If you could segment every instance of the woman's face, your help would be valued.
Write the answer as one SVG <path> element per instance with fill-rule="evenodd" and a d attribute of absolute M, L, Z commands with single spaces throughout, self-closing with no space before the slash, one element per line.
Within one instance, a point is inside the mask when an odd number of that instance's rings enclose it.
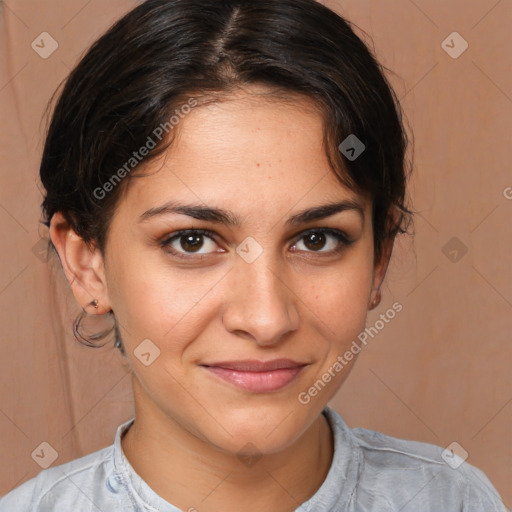
<path fill-rule="evenodd" d="M 171 421 L 219 449 L 235 454 L 249 441 L 262 453 L 274 453 L 292 443 L 311 425 L 348 374 L 355 359 L 335 373 L 332 365 L 343 355 L 363 328 L 373 285 L 378 286 L 384 270 L 374 266 L 371 203 L 341 185 L 333 175 L 323 150 L 321 116 L 299 100 L 292 105 L 259 99 L 241 92 L 222 103 L 194 108 L 179 124 L 179 136 L 168 151 L 164 165 L 153 162 L 146 176 L 131 180 L 112 221 L 105 253 L 105 295 L 101 300 L 113 309 L 135 378 L 136 407 L 166 422 Z M 265 362 L 283 358 L 305 365 L 293 376 L 292 370 L 281 370 L 259 375 L 208 368 L 225 361 L 256 360 Z M 304 395 L 330 368 L 332 380 L 307 401 Z M 322 218 L 322 206 L 345 202 L 345 208 Z M 196 212 L 172 213 L 171 208 L 191 205 Z M 206 230 L 208 234 L 193 232 L 177 237 L 180 230 Z M 300 217 L 310 210 L 317 214 Z"/>

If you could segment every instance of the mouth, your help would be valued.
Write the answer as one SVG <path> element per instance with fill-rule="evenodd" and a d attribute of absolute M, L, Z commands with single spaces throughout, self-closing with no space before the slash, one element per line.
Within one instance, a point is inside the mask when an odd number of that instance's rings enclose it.
<path fill-rule="evenodd" d="M 246 360 L 217 362 L 209 364 L 200 365 L 211 375 L 238 388 L 257 393 L 277 391 L 285 387 L 293 381 L 309 363 L 303 363 L 287 359 L 278 359 L 269 361 Z"/>

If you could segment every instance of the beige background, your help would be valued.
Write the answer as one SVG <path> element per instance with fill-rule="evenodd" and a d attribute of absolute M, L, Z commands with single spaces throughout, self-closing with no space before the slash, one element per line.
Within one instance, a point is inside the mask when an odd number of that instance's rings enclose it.
<path fill-rule="evenodd" d="M 410 191 L 416 210 L 416 236 L 402 238 L 392 260 L 381 306 L 368 317 L 369 326 L 397 300 L 404 309 L 368 344 L 349 380 L 330 403 L 352 427 L 363 426 L 402 438 L 422 440 L 445 447 L 455 440 L 469 453 L 468 461 L 484 470 L 510 507 L 512 503 L 512 280 L 511 261 L 512 177 L 510 162 L 512 111 L 512 74 L 510 65 L 512 4 L 509 0 L 387 0 L 325 1 L 370 35 L 380 60 L 396 74 L 389 76 L 401 99 L 415 138 L 415 169 Z M 0 437 L 1 449 L 0 490 L 2 494 L 41 471 L 30 455 L 45 440 L 59 453 L 56 465 L 111 444 L 117 425 L 132 416 L 130 379 L 116 350 L 91 350 L 74 342 L 72 323 L 79 310 L 58 265 L 47 264 L 38 250 L 47 228 L 38 225 L 41 198 L 38 169 L 43 137 L 42 113 L 49 97 L 83 52 L 116 18 L 136 4 L 127 0 L 9 0 L 4 3 L 1 25 L 0 96 L 1 142 L 0 230 L 1 238 L 0 313 L 2 357 L 0 361 Z M 59 47 L 47 60 L 40 57 L 30 45 L 44 31 L 57 40 Z M 467 50 L 455 60 L 440 45 L 455 30 L 470 44 Z M 444 248 L 453 236 L 457 245 Z"/>

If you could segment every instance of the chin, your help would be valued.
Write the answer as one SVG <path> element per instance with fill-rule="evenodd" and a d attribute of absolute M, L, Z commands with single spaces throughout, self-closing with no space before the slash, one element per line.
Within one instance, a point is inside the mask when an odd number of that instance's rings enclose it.
<path fill-rule="evenodd" d="M 213 445 L 225 452 L 238 455 L 245 452 L 262 455 L 268 455 L 281 452 L 293 443 L 314 421 L 316 416 L 309 421 L 305 414 L 308 410 L 302 406 L 304 410 L 301 417 L 294 413 L 292 407 L 288 409 L 283 408 L 282 404 L 269 404 L 269 406 L 257 405 L 229 411 L 225 413 L 216 415 L 219 420 L 220 425 L 210 419 L 205 419 L 205 425 L 209 432 L 203 431 Z"/>

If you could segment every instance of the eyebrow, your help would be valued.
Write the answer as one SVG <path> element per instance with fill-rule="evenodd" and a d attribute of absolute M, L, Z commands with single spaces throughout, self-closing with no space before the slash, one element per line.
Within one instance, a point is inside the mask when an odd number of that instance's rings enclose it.
<path fill-rule="evenodd" d="M 144 212 L 139 218 L 138 223 L 145 222 L 154 217 L 172 214 L 177 214 L 186 215 L 196 219 L 225 225 L 233 227 L 240 227 L 241 223 L 240 219 L 232 212 L 217 208 L 208 207 L 203 205 L 195 204 L 182 204 L 178 202 L 171 201 L 161 206 L 152 208 Z M 321 205 L 303 210 L 293 215 L 286 221 L 286 225 L 294 226 L 314 221 L 323 219 L 344 211 L 353 211 L 357 212 L 364 222 L 364 208 L 358 201 L 352 200 L 345 200 L 343 201 Z"/>

